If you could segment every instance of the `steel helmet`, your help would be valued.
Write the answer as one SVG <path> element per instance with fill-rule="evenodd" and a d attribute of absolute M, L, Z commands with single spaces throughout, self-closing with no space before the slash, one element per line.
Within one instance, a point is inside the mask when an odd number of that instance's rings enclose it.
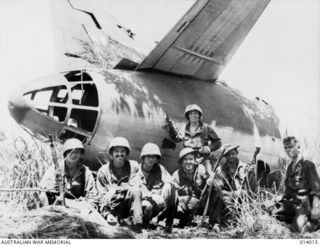
<path fill-rule="evenodd" d="M 181 163 L 183 158 L 187 155 L 193 153 L 195 154 L 196 152 L 197 151 L 189 147 L 185 147 L 187 148 L 184 148 L 180 151 L 179 156 L 179 162 Z"/>
<path fill-rule="evenodd" d="M 141 151 L 141 153 L 140 158 L 141 158 L 147 155 L 154 155 L 159 157 L 160 159 L 162 156 L 159 148 L 156 144 L 152 143 L 148 143 L 144 145 Z"/>
<path fill-rule="evenodd" d="M 195 104 L 191 104 L 187 106 L 185 110 L 185 116 L 187 119 L 188 121 L 189 119 L 189 115 L 188 117 L 189 112 L 195 110 L 199 112 L 200 114 L 200 118 L 198 119 L 202 119 L 203 111 L 202 113 L 202 109 L 197 105 Z"/>
<path fill-rule="evenodd" d="M 222 151 L 223 156 L 227 155 L 231 150 L 236 150 L 238 153 L 238 148 L 240 147 L 239 145 L 231 144 L 225 144 L 223 148 L 223 153 Z"/>
<path fill-rule="evenodd" d="M 63 153 L 64 155 L 66 151 L 77 149 L 81 149 L 83 154 L 84 152 L 84 147 L 82 143 L 79 139 L 75 138 L 69 138 L 71 139 L 67 139 L 63 145 Z"/>
<path fill-rule="evenodd" d="M 112 139 L 109 146 L 108 150 L 109 154 L 113 154 L 111 152 L 113 147 L 124 147 L 128 150 L 127 151 L 129 155 L 131 148 L 130 150 L 130 146 L 128 140 L 122 137 L 116 137 Z"/>

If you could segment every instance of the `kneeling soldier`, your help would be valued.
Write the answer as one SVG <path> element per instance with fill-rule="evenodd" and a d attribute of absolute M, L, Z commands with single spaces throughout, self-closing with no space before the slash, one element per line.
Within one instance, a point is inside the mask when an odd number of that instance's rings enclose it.
<path fill-rule="evenodd" d="M 139 167 L 138 163 L 136 161 L 126 160 L 130 152 L 130 147 L 128 142 L 125 138 L 117 137 L 111 141 L 108 151 L 111 156 L 111 161 L 102 166 L 99 170 L 97 176 L 97 188 L 100 199 L 100 206 L 101 214 L 111 223 L 114 215 L 118 217 L 118 221 L 121 223 L 123 219 L 130 217 L 132 224 L 132 229 L 137 232 L 141 232 L 142 215 L 141 192 L 138 187 L 134 185 L 133 179 L 135 174 L 137 174 Z"/>
<path fill-rule="evenodd" d="M 85 166 L 82 160 L 82 157 L 84 153 L 84 147 L 81 141 L 75 138 L 71 138 L 66 141 L 63 146 L 63 157 L 65 158 L 64 165 L 64 174 L 62 175 L 65 179 L 65 192 L 64 196 L 68 199 L 75 199 L 84 198 L 88 203 L 94 207 L 98 206 L 97 205 L 97 192 L 95 187 L 95 183 L 93 175 L 89 168 Z M 40 183 L 40 187 L 45 189 L 54 190 L 56 187 L 56 172 L 55 167 L 53 164 L 46 172 L 42 179 Z M 59 194 L 55 192 L 40 193 L 40 198 L 43 205 L 50 205 L 54 203 Z"/>
<path fill-rule="evenodd" d="M 221 225 L 228 225 L 234 218 L 234 217 L 239 211 L 241 207 L 241 195 L 243 192 L 247 192 L 249 182 L 248 179 L 249 174 L 251 174 L 252 170 L 250 170 L 249 165 L 244 163 L 239 160 L 238 155 L 238 145 L 230 144 L 225 145 L 222 153 L 224 160 L 218 168 L 214 177 L 213 181 L 215 191 L 219 194 L 216 198 L 223 202 L 215 208 L 215 212 L 212 218 L 212 223 L 216 223 Z"/>
<path fill-rule="evenodd" d="M 179 158 L 180 168 L 174 172 L 173 177 L 175 185 L 178 191 L 178 202 L 177 216 L 180 220 L 178 226 L 182 228 L 192 222 L 193 215 L 200 214 L 209 216 L 209 223 L 212 228 L 217 224 L 216 218 L 218 217 L 217 212 L 221 212 L 219 208 L 222 206 L 222 201 L 220 198 L 220 193 L 213 188 L 210 193 L 210 188 L 206 189 L 206 188 L 214 185 L 214 182 L 212 178 L 208 178 L 205 167 L 202 165 L 198 165 L 196 160 L 197 152 L 191 148 L 183 148 L 179 154 Z"/>
<path fill-rule="evenodd" d="M 311 232 L 317 229 L 319 225 L 320 213 L 320 204 L 319 200 L 320 194 L 320 180 L 314 165 L 312 162 L 303 158 L 300 152 L 300 146 L 296 138 L 291 136 L 286 138 L 283 140 L 284 148 L 291 161 L 287 169 L 285 183 L 285 190 L 283 195 L 279 200 L 279 206 L 276 216 L 278 219 L 292 224 L 295 230 L 303 233 L 306 232 Z"/>
<path fill-rule="evenodd" d="M 151 143 L 146 143 L 142 149 L 141 154 L 141 160 L 142 162 L 139 168 L 139 172 L 137 176 L 138 180 L 137 181 L 140 185 L 143 200 L 142 204 L 143 208 L 143 217 L 144 225 L 148 227 L 150 220 L 154 217 L 158 215 L 158 221 L 166 218 L 166 224 L 165 231 L 169 233 L 172 231 L 173 222 L 176 205 L 176 198 L 174 185 L 172 183 L 172 177 L 168 172 L 160 163 L 161 155 L 159 147 L 155 144 Z"/>

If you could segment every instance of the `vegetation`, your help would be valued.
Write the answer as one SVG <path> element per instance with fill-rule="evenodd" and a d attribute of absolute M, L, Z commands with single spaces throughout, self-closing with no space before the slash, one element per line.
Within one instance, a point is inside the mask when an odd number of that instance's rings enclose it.
<path fill-rule="evenodd" d="M 17 189 L 29 189 L 38 188 L 39 183 L 45 171 L 52 162 L 50 149 L 48 144 L 39 141 L 25 134 L 19 134 L 24 136 L 17 137 L 0 143 L 0 156 L 1 160 L 0 165 L 0 187 L 1 191 L 0 196 L 0 228 L 4 237 L 8 236 L 19 238 L 21 237 L 26 238 L 46 237 L 46 232 L 53 237 L 66 238 L 87 238 L 98 237 L 105 238 L 116 237 L 130 238 L 132 234 L 120 230 L 113 234 L 107 233 L 110 229 L 103 228 L 100 224 L 95 223 L 89 219 L 84 218 L 74 213 L 63 208 L 39 209 L 39 191 L 17 191 Z M 175 227 L 172 234 L 165 234 L 161 229 L 160 225 L 157 230 L 146 230 L 141 234 L 136 235 L 137 237 L 148 238 L 298 238 L 302 237 L 307 238 L 314 238 L 319 236 L 319 233 L 306 234 L 302 235 L 291 233 L 288 227 L 282 224 L 266 212 L 265 208 L 271 205 L 274 201 L 276 195 L 270 192 L 262 191 L 255 197 L 251 197 L 245 194 L 240 194 L 237 196 L 241 197 L 242 203 L 236 203 L 234 208 L 238 211 L 235 223 L 227 228 L 223 228 L 221 232 L 217 232 L 209 230 L 205 221 L 203 228 L 191 227 L 180 229 Z M 28 230 L 23 226 L 26 222 L 28 225 Z M 197 216 L 196 221 L 200 221 L 201 217 Z M 59 142 L 57 145 L 60 148 Z"/>

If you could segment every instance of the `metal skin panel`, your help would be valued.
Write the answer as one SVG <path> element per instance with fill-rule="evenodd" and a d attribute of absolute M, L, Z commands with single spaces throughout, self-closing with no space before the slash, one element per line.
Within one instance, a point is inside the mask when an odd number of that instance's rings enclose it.
<path fill-rule="evenodd" d="M 94 162 L 97 154 L 99 154 L 99 160 L 103 159 L 102 154 L 106 152 L 109 143 L 113 136 L 124 136 L 129 140 L 132 149 L 130 157 L 139 161 L 140 152 L 143 145 L 148 142 L 153 142 L 161 146 L 163 139 L 169 137 L 167 133 L 161 126 L 164 122 L 166 110 L 178 128 L 187 122 L 183 114 L 185 106 L 191 103 L 199 104 L 204 112 L 204 121 L 210 124 L 214 127 L 224 143 L 232 142 L 240 145 L 240 157 L 247 162 L 251 160 L 256 146 L 262 146 L 262 157 L 269 163 L 276 163 L 281 148 L 280 133 L 278 128 L 279 122 L 271 107 L 255 101 L 251 101 L 242 96 L 238 91 L 218 83 L 214 84 L 161 74 L 128 71 L 109 70 L 98 73 L 90 73 L 98 88 L 101 111 L 101 117 L 96 131 L 90 143 L 87 154 L 89 159 Z M 182 146 L 180 142 L 175 150 L 161 149 L 164 157 L 162 162 L 171 173 L 178 167 L 177 156 Z"/>
<path fill-rule="evenodd" d="M 99 99 L 99 116 L 95 128 L 87 143 L 85 156 L 91 169 L 96 170 L 100 167 L 103 160 L 107 156 L 106 151 L 111 139 L 116 136 L 126 137 L 131 145 L 131 151 L 130 158 L 139 161 L 140 151 L 144 144 L 148 142 L 153 142 L 160 146 L 164 138 L 169 138 L 167 132 L 161 127 L 165 118 L 166 110 L 178 128 L 182 126 L 188 121 L 184 118 L 185 105 L 196 103 L 202 107 L 204 114 L 204 121 L 213 126 L 222 140 L 223 144 L 231 142 L 240 145 L 240 158 L 246 162 L 250 161 L 256 146 L 260 146 L 263 158 L 270 164 L 276 163 L 281 147 L 279 125 L 279 121 L 271 106 L 267 105 L 260 101 L 250 100 L 241 95 L 238 91 L 220 83 L 209 83 L 181 77 L 163 74 L 130 71 L 112 70 L 105 70 L 98 73 L 88 71 L 97 87 Z M 55 121 L 49 117 L 33 110 L 33 114 L 37 114 L 36 118 L 37 124 L 32 120 L 35 116 L 29 118 L 30 107 L 23 102 L 23 91 L 19 90 L 20 96 L 16 95 L 10 99 L 9 106 L 11 114 L 18 122 L 33 131 L 40 133 L 45 129 L 54 132 L 60 132 L 64 124 Z M 182 147 L 182 143 L 178 143 L 175 150 L 169 149 L 161 149 L 163 156 L 162 164 L 172 173 L 178 166 L 177 160 L 179 151 Z M 61 84 L 61 76 L 56 76 L 57 84 Z M 28 90 L 37 88 L 32 88 L 33 83 L 31 81 L 28 85 Z M 42 77 L 44 83 L 50 78 L 54 76 Z M 35 80 L 35 85 L 39 86 L 39 80 Z M 65 84 L 70 83 L 65 80 Z"/>
<path fill-rule="evenodd" d="M 161 146 L 163 139 L 169 135 L 161 126 L 164 121 L 166 110 L 178 128 L 186 123 L 183 113 L 185 106 L 191 103 L 199 104 L 202 108 L 204 113 L 204 121 L 214 127 L 224 143 L 232 142 L 240 145 L 240 157 L 245 161 L 250 161 L 256 146 L 261 146 L 264 157 L 269 163 L 274 163 L 279 155 L 279 121 L 271 107 L 260 102 L 251 101 L 242 96 L 239 92 L 227 86 L 217 83 L 213 84 L 164 74 L 114 70 L 107 70 L 100 73 L 89 72 L 98 88 L 100 109 L 101 113 L 86 151 L 86 157 L 89 161 L 92 169 L 96 170 L 100 165 L 96 158 L 103 159 L 109 143 L 113 136 L 122 136 L 128 139 L 132 147 L 131 158 L 138 160 L 142 146 L 147 142 L 153 142 Z M 53 121 L 49 124 L 50 118 L 38 112 L 36 128 L 33 120 L 25 112 L 31 109 L 22 110 L 14 106 L 11 110 L 12 116 L 28 128 L 41 134 L 42 128 L 48 130 L 47 126 L 54 125 L 55 132 L 60 132 L 62 128 L 61 123 Z M 177 167 L 177 155 L 183 144 L 179 143 L 175 150 L 161 149 L 164 157 L 162 162 L 172 173 Z M 17 97 L 11 100 L 11 106 L 17 101 Z M 28 83 L 28 88 L 32 88 L 32 83 Z M 44 76 L 43 81 L 48 80 Z"/>
<path fill-rule="evenodd" d="M 83 67 L 93 66 L 84 62 L 82 58 L 85 57 L 87 47 L 86 44 L 93 46 L 96 53 L 103 53 L 103 49 L 108 46 L 108 39 L 110 38 L 116 42 L 119 42 L 125 49 L 129 49 L 133 55 L 129 57 L 139 63 L 145 55 L 142 51 L 142 44 L 128 37 L 128 33 L 124 30 L 118 28 L 118 25 L 123 26 L 121 22 L 116 19 L 106 12 L 105 9 L 108 9 L 105 3 L 102 1 L 93 0 L 89 1 L 78 0 L 74 1 L 64 0 L 51 0 L 51 6 L 52 20 L 54 36 L 55 61 L 56 71 L 64 71 L 76 69 Z"/>
<path fill-rule="evenodd" d="M 139 66 L 138 69 L 154 69 L 174 74 L 185 75 L 204 80 L 216 80 L 244 39 L 270 1 L 270 0 L 212 0 L 208 1 L 197 1 L 175 26 L 151 52 Z"/>

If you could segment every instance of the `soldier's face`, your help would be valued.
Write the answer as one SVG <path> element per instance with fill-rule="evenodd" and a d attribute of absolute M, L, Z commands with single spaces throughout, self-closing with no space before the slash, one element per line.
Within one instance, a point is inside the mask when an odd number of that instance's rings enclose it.
<path fill-rule="evenodd" d="M 229 169 L 231 173 L 235 173 L 236 170 L 238 165 L 238 158 L 237 156 L 238 154 L 236 150 L 232 150 L 230 151 L 226 154 L 226 158 L 228 166 Z"/>
<path fill-rule="evenodd" d="M 82 154 L 82 150 L 80 149 L 74 149 L 74 150 L 68 153 L 66 159 L 67 162 L 72 163 L 77 163 L 80 159 Z"/>
<path fill-rule="evenodd" d="M 185 173 L 186 172 L 188 174 L 192 174 L 194 170 L 194 166 L 196 162 L 196 160 L 194 154 L 189 154 L 185 156 L 182 161 L 182 167 Z"/>
<path fill-rule="evenodd" d="M 300 150 L 299 149 L 299 145 L 295 143 L 292 143 L 284 145 L 284 148 L 287 155 L 291 158 L 296 158 L 298 155 Z"/>
<path fill-rule="evenodd" d="M 194 110 L 192 111 L 190 111 L 188 115 L 189 117 L 190 122 L 198 122 L 200 118 L 200 113 L 198 111 Z"/>
<path fill-rule="evenodd" d="M 122 167 L 124 164 L 127 157 L 127 149 L 125 147 L 117 146 L 118 147 L 114 147 L 112 153 L 112 157 L 114 161 L 114 165 L 118 168 Z"/>
<path fill-rule="evenodd" d="M 158 156 L 154 155 L 147 155 L 143 157 L 143 167 L 145 171 L 151 171 L 151 170 L 155 164 L 156 164 L 158 160 Z"/>

